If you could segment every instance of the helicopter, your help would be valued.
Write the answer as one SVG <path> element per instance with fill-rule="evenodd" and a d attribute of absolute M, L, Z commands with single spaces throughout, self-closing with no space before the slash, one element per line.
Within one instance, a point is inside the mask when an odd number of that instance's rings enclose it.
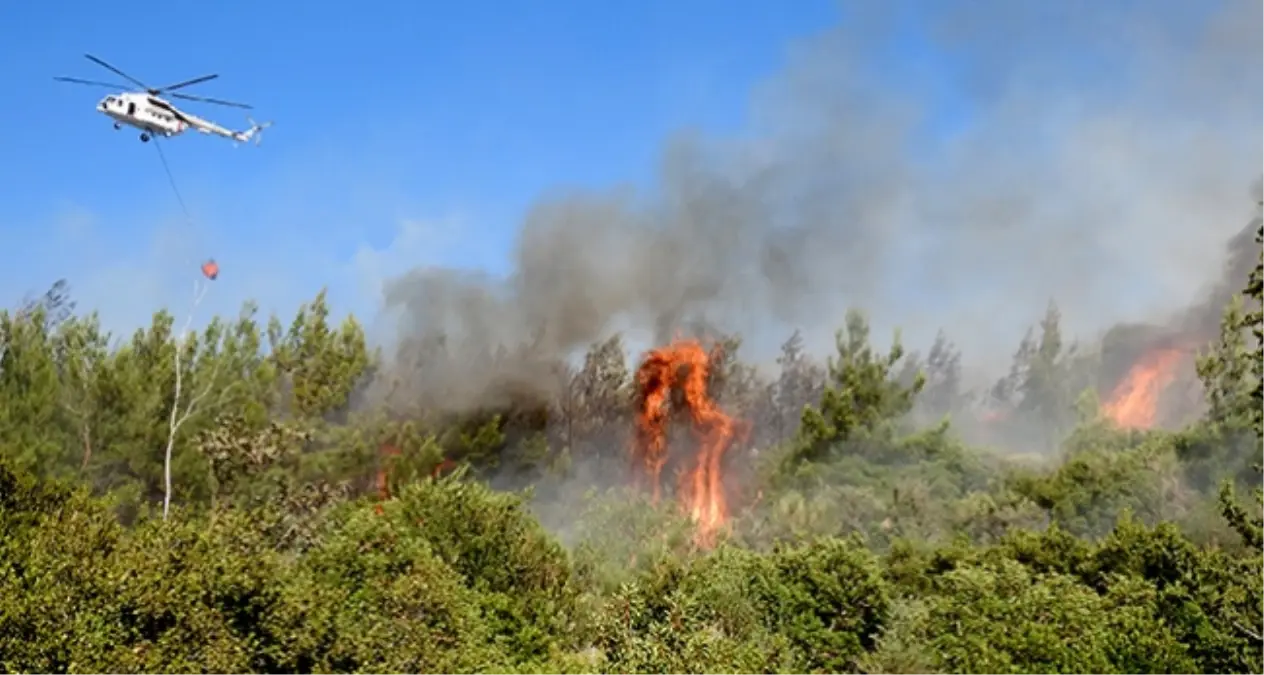
<path fill-rule="evenodd" d="M 159 95 L 251 110 L 249 105 L 216 99 L 168 92 L 218 78 L 217 74 L 207 75 L 159 88 L 152 88 L 91 54 L 84 54 L 86 58 L 138 86 L 140 90 L 111 94 L 97 103 L 96 110 L 114 120 L 113 129 L 118 130 L 127 125 L 139 130 L 142 143 L 157 137 L 172 138 L 192 129 L 205 134 L 217 135 L 238 142 L 247 142 L 253 139 L 257 146 L 261 140 L 262 131 L 272 125 L 270 121 L 258 124 L 248 117 L 251 126 L 245 131 L 234 131 L 179 109 Z M 126 90 L 126 85 L 67 77 L 54 77 L 58 81 Z"/>

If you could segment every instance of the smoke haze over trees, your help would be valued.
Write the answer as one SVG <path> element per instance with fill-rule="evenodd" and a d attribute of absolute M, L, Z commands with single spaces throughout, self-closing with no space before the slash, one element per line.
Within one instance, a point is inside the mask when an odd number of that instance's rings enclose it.
<path fill-rule="evenodd" d="M 753 99 L 749 134 L 724 140 L 685 134 L 666 143 L 656 184 L 643 192 L 624 187 L 545 198 L 524 218 L 509 278 L 494 279 L 462 270 L 419 269 L 389 284 L 385 303 L 402 311 L 402 334 L 412 336 L 442 331 L 452 339 L 531 345 L 549 357 L 570 353 L 628 326 L 660 345 L 679 327 L 699 320 L 721 332 L 740 333 L 766 356 L 796 326 L 816 353 L 828 352 L 833 332 L 849 307 L 863 307 L 881 333 L 898 326 L 913 344 L 927 344 L 942 328 L 963 351 L 968 365 L 992 377 L 1009 365 L 1003 355 L 1036 323 L 1051 297 L 1059 302 L 1066 334 L 1091 339 L 1121 321 L 1162 321 L 1198 302 L 1219 279 L 1224 243 L 1243 223 L 1243 194 L 1259 173 L 1263 90 L 1259 3 L 1235 1 L 1219 3 L 1063 3 L 1007 2 L 847 5 L 842 25 L 793 48 L 786 71 L 765 84 Z M 894 78 L 881 54 L 909 39 L 894 31 L 899 13 L 923 12 L 917 24 L 944 67 Z"/>

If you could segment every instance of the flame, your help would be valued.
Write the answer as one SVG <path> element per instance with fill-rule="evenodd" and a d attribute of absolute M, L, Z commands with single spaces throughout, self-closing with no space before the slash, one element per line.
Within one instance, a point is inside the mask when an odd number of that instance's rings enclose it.
<path fill-rule="evenodd" d="M 431 470 L 431 479 L 437 479 L 443 475 L 444 473 L 456 468 L 457 466 L 456 462 L 446 458 L 445 458 Z"/>
<path fill-rule="evenodd" d="M 395 467 L 396 462 L 402 453 L 398 447 L 389 443 L 383 443 L 379 448 L 379 467 L 375 476 L 375 485 L 379 500 L 384 501 L 391 499 L 390 479 Z M 443 458 L 430 472 L 431 478 L 436 479 L 457 467 L 457 463 L 447 458 Z M 380 504 L 377 508 L 380 514 L 381 510 Z"/>
<path fill-rule="evenodd" d="M 1132 366 L 1122 381 L 1115 387 L 1103 409 L 1104 414 L 1121 427 L 1137 429 L 1151 429 L 1156 422 L 1159 399 L 1164 389 L 1174 381 L 1184 351 L 1176 348 L 1165 348 L 1149 351 Z"/>
<path fill-rule="evenodd" d="M 979 414 L 979 419 L 983 422 L 989 424 L 993 424 L 1001 422 L 1007 419 L 1008 415 L 1004 410 L 992 409 L 990 410 L 985 410 Z"/>
<path fill-rule="evenodd" d="M 722 461 L 724 454 L 732 445 L 739 431 L 745 433 L 747 426 L 725 414 L 709 396 L 707 390 L 712 359 L 696 340 L 677 340 L 668 346 L 650 351 L 635 375 L 639 395 L 633 459 L 645 468 L 652 486 L 654 503 L 661 499 L 661 474 L 667 459 L 667 441 L 668 405 L 673 389 L 681 391 L 693 430 L 700 442 L 694 466 L 682 476 L 681 493 L 685 508 L 698 526 L 698 544 L 705 546 L 713 544 L 715 532 L 729 519 L 722 477 Z"/>
<path fill-rule="evenodd" d="M 383 443 L 379 448 L 379 466 L 375 476 L 375 487 L 380 501 L 386 501 L 391 498 L 390 481 L 390 476 L 395 459 L 400 455 L 400 449 L 388 443 Z M 384 514 L 384 510 L 381 504 L 374 504 L 374 511 L 379 516 Z"/>
<path fill-rule="evenodd" d="M 379 448 L 379 467 L 375 479 L 378 496 L 380 500 L 385 501 L 391 499 L 391 493 L 389 481 L 395 460 L 401 453 L 398 447 L 388 443 L 384 443 Z"/>

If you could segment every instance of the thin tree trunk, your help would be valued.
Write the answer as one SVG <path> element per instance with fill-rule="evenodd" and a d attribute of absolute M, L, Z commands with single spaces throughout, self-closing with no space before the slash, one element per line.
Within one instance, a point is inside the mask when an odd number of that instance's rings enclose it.
<path fill-rule="evenodd" d="M 91 430 L 90 425 L 85 423 L 81 430 L 81 441 L 83 445 L 83 455 L 81 465 L 81 472 L 86 471 L 92 455 L 92 447 Z"/>
<path fill-rule="evenodd" d="M 164 484 L 163 521 L 167 520 L 169 512 L 172 488 L 171 466 L 174 442 L 178 424 L 177 416 L 179 411 L 181 390 L 182 390 L 182 378 L 180 354 L 183 335 L 177 343 L 175 354 L 175 378 L 174 399 L 172 405 L 169 422 L 169 433 L 165 450 L 164 461 Z"/>

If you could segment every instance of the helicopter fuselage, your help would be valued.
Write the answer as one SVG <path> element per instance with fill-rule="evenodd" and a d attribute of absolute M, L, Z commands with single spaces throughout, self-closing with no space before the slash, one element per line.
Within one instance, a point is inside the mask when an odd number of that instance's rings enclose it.
<path fill-rule="evenodd" d="M 119 129 L 124 124 L 142 131 L 142 140 L 147 141 L 149 136 L 173 137 L 184 132 L 190 126 L 170 112 L 150 102 L 150 95 L 125 93 L 105 97 L 97 104 L 97 110 L 115 121 L 115 128 Z"/>
<path fill-rule="evenodd" d="M 124 93 L 105 97 L 97 104 L 97 110 L 115 120 L 115 130 L 120 129 L 125 124 L 141 131 L 141 140 L 146 143 L 152 137 L 161 136 L 167 138 L 174 137 L 192 129 L 204 134 L 217 135 L 239 142 L 249 141 L 269 124 L 254 125 L 247 131 L 235 131 L 176 108 L 168 102 L 153 95 L 142 93 Z"/>

